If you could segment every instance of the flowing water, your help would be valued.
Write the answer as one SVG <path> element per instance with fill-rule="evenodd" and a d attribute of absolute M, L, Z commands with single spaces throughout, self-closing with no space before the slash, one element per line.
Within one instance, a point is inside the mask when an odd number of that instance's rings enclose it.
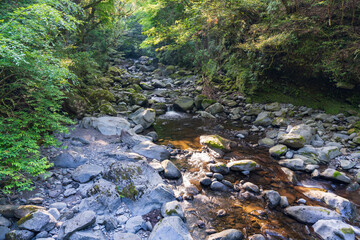
<path fill-rule="evenodd" d="M 276 161 L 269 156 L 268 149 L 254 145 L 261 136 L 251 134 L 244 140 L 234 138 L 236 131 L 247 127 L 238 122 L 227 121 L 219 122 L 212 120 L 197 119 L 190 116 L 171 111 L 158 119 L 155 126 L 160 138 L 159 143 L 166 145 L 170 144 L 179 149 L 191 149 L 173 160 L 178 167 L 183 171 L 183 180 L 175 183 L 178 194 L 185 192 L 195 185 L 201 194 L 195 194 L 183 203 L 188 226 L 195 239 L 206 239 L 205 229 L 213 229 L 220 231 L 231 228 L 239 229 L 248 236 L 257 233 L 267 235 L 268 239 L 318 239 L 309 226 L 300 223 L 284 214 L 279 207 L 272 210 L 267 209 L 265 200 L 258 197 L 243 198 L 239 196 L 237 192 L 216 192 L 200 186 L 199 180 L 208 170 L 205 162 L 209 155 L 201 152 L 201 146 L 199 142 L 200 136 L 206 134 L 218 134 L 238 142 L 240 147 L 227 154 L 221 159 L 216 160 L 226 163 L 231 159 L 251 159 L 257 161 L 262 167 L 246 176 L 241 173 L 232 173 L 223 177 L 235 185 L 242 180 L 246 182 L 251 182 L 266 190 L 276 190 L 283 196 L 287 197 L 290 205 L 296 205 L 296 201 L 301 198 L 306 199 L 308 205 L 322 206 L 319 202 L 309 199 L 302 193 L 312 188 L 323 190 L 328 190 L 351 200 L 360 205 L 360 198 L 359 191 L 349 194 L 344 190 L 346 186 L 326 181 L 312 180 L 309 173 L 297 172 L 298 183 L 294 185 L 290 182 Z M 221 217 L 216 213 L 220 210 L 226 210 L 226 215 Z"/>

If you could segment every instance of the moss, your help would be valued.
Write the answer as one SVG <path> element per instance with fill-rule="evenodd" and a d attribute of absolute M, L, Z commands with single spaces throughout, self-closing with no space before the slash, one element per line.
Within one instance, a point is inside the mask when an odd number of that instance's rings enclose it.
<path fill-rule="evenodd" d="M 256 167 L 258 165 L 254 162 L 253 162 L 249 165 L 252 167 Z"/>
<path fill-rule="evenodd" d="M 345 234 L 354 234 L 354 230 L 350 227 L 351 228 L 342 228 L 340 229 L 342 233 L 343 232 Z"/>
<path fill-rule="evenodd" d="M 128 188 L 123 188 L 120 192 L 118 189 L 118 193 L 122 196 L 128 198 L 132 200 L 136 200 L 139 193 L 136 189 L 134 183 L 131 182 L 127 187 Z"/>
<path fill-rule="evenodd" d="M 333 177 L 337 178 L 338 177 L 342 175 L 340 172 L 336 171 L 333 173 Z"/>
<path fill-rule="evenodd" d="M 174 209 L 169 209 L 171 210 L 167 210 L 165 211 L 166 215 L 170 216 L 174 214 L 178 214 L 176 210 Z"/>
<path fill-rule="evenodd" d="M 114 116 L 118 115 L 116 111 L 110 103 L 105 103 L 103 104 L 99 107 L 98 111 L 102 114 Z"/>
<path fill-rule="evenodd" d="M 97 103 L 101 101 L 101 100 L 105 100 L 110 102 L 114 102 L 115 101 L 115 97 L 114 96 L 110 91 L 103 89 L 97 89 L 93 91 L 92 91 L 90 95 L 89 96 L 89 100 L 93 103 Z"/>
<path fill-rule="evenodd" d="M 17 224 L 20 225 L 29 220 L 33 218 L 33 213 L 30 213 L 26 215 L 19 220 L 18 220 Z"/>

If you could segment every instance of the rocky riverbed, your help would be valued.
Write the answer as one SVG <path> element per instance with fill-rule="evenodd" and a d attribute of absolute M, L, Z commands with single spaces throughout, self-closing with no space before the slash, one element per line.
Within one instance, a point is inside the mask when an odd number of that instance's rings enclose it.
<path fill-rule="evenodd" d="M 69 127 L 69 134 L 57 135 L 63 146 L 59 149 L 44 149 L 43 153 L 54 163 L 54 168 L 37 180 L 35 190 L 1 198 L 0 213 L 0 239 L 48 240 L 61 239 L 81 240 L 160 239 L 178 240 L 189 239 L 354 239 L 360 235 L 358 209 L 360 202 L 360 152 L 359 117 L 354 113 L 331 115 L 305 107 L 297 107 L 290 104 L 248 104 L 245 97 L 235 94 L 218 95 L 216 101 L 202 94 L 210 90 L 196 85 L 199 78 L 186 71 L 170 66 L 155 65 L 149 58 L 143 57 L 137 60 L 113 61 L 114 83 L 109 90 L 114 101 L 105 105 L 100 113 L 82 118 L 77 125 Z"/>

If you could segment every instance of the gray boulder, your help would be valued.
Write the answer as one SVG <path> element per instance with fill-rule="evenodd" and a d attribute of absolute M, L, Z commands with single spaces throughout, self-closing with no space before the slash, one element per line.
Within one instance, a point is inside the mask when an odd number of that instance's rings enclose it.
<path fill-rule="evenodd" d="M 59 239 L 68 240 L 74 232 L 79 231 L 88 227 L 94 224 L 96 220 L 96 216 L 95 212 L 91 211 L 85 211 L 80 213 L 73 218 L 64 222 L 60 229 L 59 234 Z"/>
<path fill-rule="evenodd" d="M 304 223 L 308 223 L 312 224 L 320 220 L 325 219 L 341 219 L 341 215 L 336 212 L 329 209 L 323 207 L 311 206 L 291 206 L 286 208 L 285 208 L 284 212 L 299 221 Z"/>
<path fill-rule="evenodd" d="M 211 189 L 215 191 L 227 191 L 229 190 L 227 186 L 221 182 L 217 181 L 213 181 L 210 186 Z"/>
<path fill-rule="evenodd" d="M 119 117 L 102 117 L 98 118 L 92 117 L 86 117 L 81 121 L 81 125 L 85 128 L 94 128 L 101 132 L 104 135 L 120 135 L 122 130 L 129 130 L 130 128 L 130 124 L 125 118 Z"/>
<path fill-rule="evenodd" d="M 341 172 L 338 171 L 334 169 L 329 168 L 320 173 L 320 176 L 327 179 L 334 180 L 346 183 L 350 183 L 351 181 L 349 177 L 347 177 L 345 173 Z"/>
<path fill-rule="evenodd" d="M 170 179 L 177 179 L 182 177 L 181 173 L 177 167 L 172 162 L 168 160 L 165 160 L 161 162 L 161 164 L 164 169 L 164 177 Z"/>
<path fill-rule="evenodd" d="M 301 159 L 287 159 L 279 161 L 279 164 L 284 167 L 286 167 L 292 170 L 305 170 L 305 165 L 303 160 Z"/>
<path fill-rule="evenodd" d="M 288 149 L 285 145 L 279 144 L 274 146 L 269 149 L 269 152 L 271 156 L 277 159 L 280 158 L 280 157 L 285 155 Z"/>
<path fill-rule="evenodd" d="M 41 210 L 34 212 L 27 215 L 22 218 L 18 221 L 18 227 L 23 230 L 27 230 L 37 232 L 39 232 L 43 230 L 45 231 L 49 231 L 53 229 L 54 228 L 57 221 L 56 220 L 51 214 L 45 211 Z"/>
<path fill-rule="evenodd" d="M 252 160 L 239 160 L 237 161 L 229 162 L 227 165 L 228 168 L 233 171 L 251 171 L 255 170 L 257 166 L 258 166 L 256 162 Z"/>
<path fill-rule="evenodd" d="M 272 113 L 266 111 L 262 111 L 264 112 L 259 113 L 255 121 L 254 120 L 254 125 L 261 126 L 266 126 L 264 127 L 271 125 L 272 121 Z"/>
<path fill-rule="evenodd" d="M 142 125 L 144 129 L 149 128 L 155 121 L 156 114 L 154 109 L 148 109 L 140 108 L 130 115 L 129 118 L 135 122 L 137 124 L 138 124 Z"/>
<path fill-rule="evenodd" d="M 0 226 L 10 227 L 11 226 L 11 222 L 6 218 L 0 215 Z"/>
<path fill-rule="evenodd" d="M 163 205 L 161 209 L 161 214 L 163 217 L 176 216 L 180 217 L 181 219 L 185 220 L 185 218 L 183 210 L 179 202 L 177 201 L 173 201 L 163 204 Z"/>
<path fill-rule="evenodd" d="M 169 158 L 170 157 L 170 153 L 169 152 L 166 148 L 165 146 L 157 145 L 150 141 L 144 141 L 133 147 L 133 151 L 148 158 L 160 160 L 164 160 Z"/>
<path fill-rule="evenodd" d="M 227 164 L 221 163 L 217 163 L 215 164 L 210 164 L 208 165 L 211 172 L 218 173 L 220 173 L 224 175 L 228 174 L 230 171 L 230 169 L 225 165 Z"/>
<path fill-rule="evenodd" d="M 141 217 L 143 216 L 137 216 L 130 218 L 126 223 L 125 228 L 127 232 L 133 233 L 137 233 L 140 229 L 147 230 L 146 221 Z"/>
<path fill-rule="evenodd" d="M 269 208 L 274 208 L 278 205 L 280 204 L 281 198 L 280 194 L 276 191 L 272 190 L 266 190 L 265 192 L 264 190 L 264 195 L 268 203 Z"/>
<path fill-rule="evenodd" d="M 69 240 L 106 240 L 106 239 L 103 235 L 101 231 L 98 231 L 91 230 L 87 231 L 83 231 L 75 232 L 70 236 Z"/>
<path fill-rule="evenodd" d="M 279 135 L 278 137 L 279 143 L 280 143 L 293 148 L 301 148 L 305 146 L 305 144 L 310 144 L 311 140 L 313 139 L 316 132 L 316 130 L 309 126 L 304 124 L 302 124 L 296 126 L 292 128 L 288 134 Z"/>
<path fill-rule="evenodd" d="M 250 235 L 249 240 L 266 240 L 264 236 L 260 234 L 256 234 L 251 236 Z"/>
<path fill-rule="evenodd" d="M 5 235 L 10 232 L 10 229 L 9 228 L 4 226 L 0 226 L 0 240 L 4 240 L 5 239 Z"/>
<path fill-rule="evenodd" d="M 174 104 L 175 108 L 176 108 L 183 111 L 191 110 L 194 106 L 194 102 L 193 98 L 187 97 L 181 97 L 175 101 Z"/>
<path fill-rule="evenodd" d="M 323 202 L 329 206 L 330 208 L 335 209 L 342 215 L 345 217 L 352 218 L 356 216 L 356 208 L 355 204 L 348 200 L 333 193 L 326 192 L 320 191 L 312 190 L 310 191 L 304 192 L 305 195 L 310 198 L 319 201 Z"/>
<path fill-rule="evenodd" d="M 104 168 L 100 166 L 96 165 L 89 164 L 85 164 L 85 165 L 80 166 L 77 168 L 75 170 L 72 174 L 72 178 L 76 181 L 81 183 L 85 183 L 89 181 L 94 178 L 102 172 L 104 171 Z"/>
<path fill-rule="evenodd" d="M 265 105 L 265 110 L 268 111 L 273 111 L 271 112 L 279 111 L 281 108 L 280 103 L 276 102 L 272 103 L 270 103 Z"/>
<path fill-rule="evenodd" d="M 214 103 L 216 104 L 213 104 L 207 107 L 205 111 L 213 115 L 218 114 L 216 113 L 220 113 L 224 111 L 224 109 L 223 105 L 219 103 Z"/>
<path fill-rule="evenodd" d="M 61 153 L 52 159 L 51 160 L 54 164 L 54 166 L 64 168 L 75 168 L 87 162 L 87 159 L 82 155 L 76 152 L 72 151 L 66 151 L 62 153 Z"/>
<path fill-rule="evenodd" d="M 209 236 L 208 236 L 207 240 L 241 240 L 244 238 L 243 234 L 239 230 L 233 229 L 228 229 L 221 232 L 213 234 Z"/>
<path fill-rule="evenodd" d="M 327 240 L 354 240 L 355 238 L 354 230 L 352 226 L 343 222 L 340 220 L 318 220 L 313 226 L 314 231 L 319 235 L 320 235 L 322 239 Z"/>
<path fill-rule="evenodd" d="M 165 240 L 169 239 L 174 240 L 193 240 L 185 224 L 181 219 L 180 217 L 176 216 L 171 216 L 165 218 L 161 221 L 156 224 L 154 228 L 149 237 L 149 240 Z"/>

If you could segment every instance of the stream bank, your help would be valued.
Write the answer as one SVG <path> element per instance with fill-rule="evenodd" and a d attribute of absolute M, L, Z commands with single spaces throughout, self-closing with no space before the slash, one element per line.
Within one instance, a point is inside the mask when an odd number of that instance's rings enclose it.
<path fill-rule="evenodd" d="M 126 72 L 121 76 L 115 75 L 116 82 L 110 89 L 116 101 L 107 107 L 107 117 L 104 112 L 83 118 L 68 134 L 57 136 L 63 144 L 63 149 L 44 149 L 44 153 L 55 165 L 48 176 L 38 180 L 36 191 L 12 197 L 10 202 L 3 198 L 0 213 L 4 217 L 1 230 L 8 239 L 103 239 L 220 239 L 225 236 L 231 236 L 235 239 L 312 239 L 320 238 L 328 239 L 326 233 L 352 240 L 358 232 L 359 176 L 359 137 L 357 133 L 359 117 L 341 114 L 335 116 L 305 107 L 296 107 L 290 104 L 247 104 L 244 96 L 234 95 L 220 97 L 218 102 L 200 94 L 204 89 L 196 85 L 197 77 L 173 67 L 155 68 L 149 59 L 144 57 L 138 60 L 116 63 L 116 67 Z M 124 85 L 133 86 L 124 90 Z"/>

